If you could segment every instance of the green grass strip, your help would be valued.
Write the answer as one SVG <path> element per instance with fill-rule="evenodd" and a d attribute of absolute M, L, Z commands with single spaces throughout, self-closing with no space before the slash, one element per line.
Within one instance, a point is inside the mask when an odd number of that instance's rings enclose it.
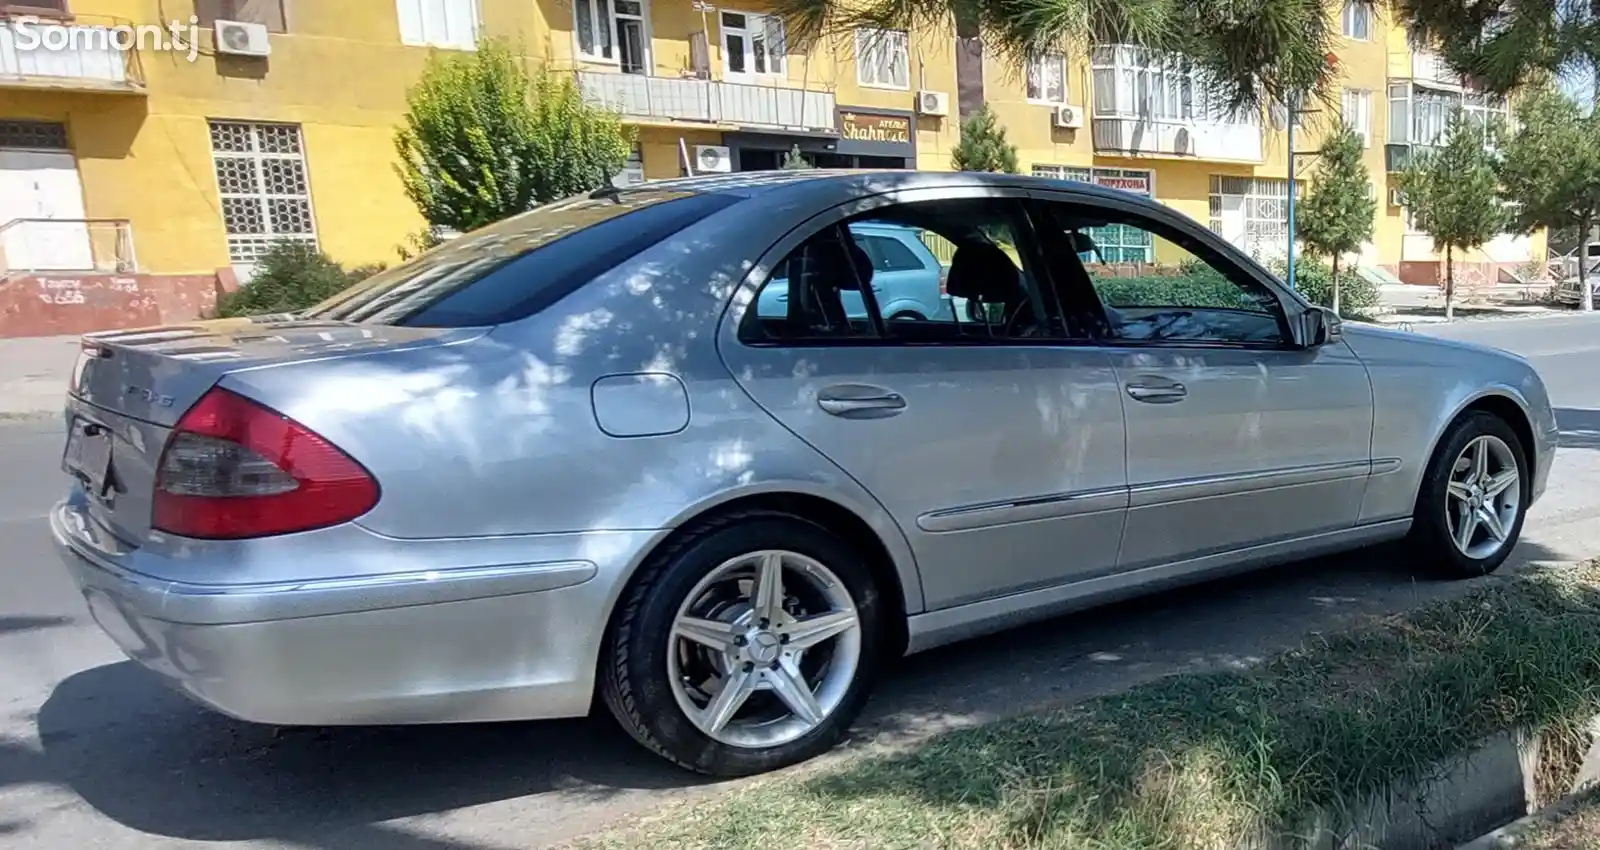
<path fill-rule="evenodd" d="M 1423 778 L 1437 764 L 1504 730 L 1575 729 L 1580 720 L 1600 712 L 1600 567 L 1593 564 L 1487 580 L 1465 596 L 1318 639 L 1247 670 L 1173 676 L 1050 713 L 1022 716 L 934 737 L 904 752 L 851 758 L 830 766 L 763 777 L 713 799 L 675 806 L 641 823 L 590 840 L 582 846 L 612 848 L 715 848 L 721 850 L 952 848 L 1071 850 L 1207 850 L 1240 846 L 1263 834 L 1303 833 L 1315 812 L 1342 811 L 1398 782 Z"/>

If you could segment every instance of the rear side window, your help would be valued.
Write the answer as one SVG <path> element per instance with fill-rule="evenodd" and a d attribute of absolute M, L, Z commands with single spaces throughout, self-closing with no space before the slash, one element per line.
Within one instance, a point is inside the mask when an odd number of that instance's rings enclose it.
<path fill-rule="evenodd" d="M 741 200 L 734 195 L 649 189 L 571 199 L 547 205 L 457 238 L 405 264 L 379 274 L 309 309 L 304 317 L 374 324 L 425 327 L 460 327 L 502 324 L 537 313 L 591 280 L 686 227 Z"/>

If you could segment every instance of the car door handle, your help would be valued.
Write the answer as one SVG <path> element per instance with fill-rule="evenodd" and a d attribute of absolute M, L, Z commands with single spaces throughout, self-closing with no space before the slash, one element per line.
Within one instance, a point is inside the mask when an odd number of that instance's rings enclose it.
<path fill-rule="evenodd" d="M 1129 396 L 1138 401 L 1149 403 L 1176 403 L 1187 397 L 1187 388 L 1181 383 L 1164 379 L 1142 379 L 1128 384 L 1124 386 Z"/>
<path fill-rule="evenodd" d="M 819 393 L 817 403 L 824 412 L 844 418 L 876 418 L 895 415 L 906 408 L 906 401 L 900 394 L 878 388 L 853 385 L 826 389 Z"/>

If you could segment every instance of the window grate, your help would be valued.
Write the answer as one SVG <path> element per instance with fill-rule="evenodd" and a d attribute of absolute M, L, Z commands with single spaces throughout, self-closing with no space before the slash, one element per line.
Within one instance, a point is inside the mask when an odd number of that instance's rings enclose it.
<path fill-rule="evenodd" d="M 9 120 L 0 120 L 0 148 L 19 149 L 54 150 L 64 151 L 70 150 L 66 125 L 59 123 L 35 121 Z"/>
<path fill-rule="evenodd" d="M 210 132 L 216 174 L 231 263 L 251 263 L 267 252 L 274 243 L 286 240 L 317 244 L 302 135 L 298 125 L 211 121 Z"/>

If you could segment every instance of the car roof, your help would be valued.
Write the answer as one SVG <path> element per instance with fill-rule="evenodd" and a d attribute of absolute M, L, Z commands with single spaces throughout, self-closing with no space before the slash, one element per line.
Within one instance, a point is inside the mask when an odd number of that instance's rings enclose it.
<path fill-rule="evenodd" d="M 939 172 L 884 169 L 811 169 L 805 170 L 745 172 L 657 180 L 625 188 L 606 187 L 595 192 L 595 196 L 658 192 L 696 192 L 729 194 L 747 198 L 780 195 L 786 200 L 808 195 L 807 200 L 844 202 L 853 198 L 906 189 L 929 188 L 982 187 L 1025 189 L 1048 189 L 1082 195 L 1087 200 L 1097 199 L 1131 201 L 1154 206 L 1155 202 L 1148 197 L 1081 181 L 1023 175 L 982 172 Z"/>

